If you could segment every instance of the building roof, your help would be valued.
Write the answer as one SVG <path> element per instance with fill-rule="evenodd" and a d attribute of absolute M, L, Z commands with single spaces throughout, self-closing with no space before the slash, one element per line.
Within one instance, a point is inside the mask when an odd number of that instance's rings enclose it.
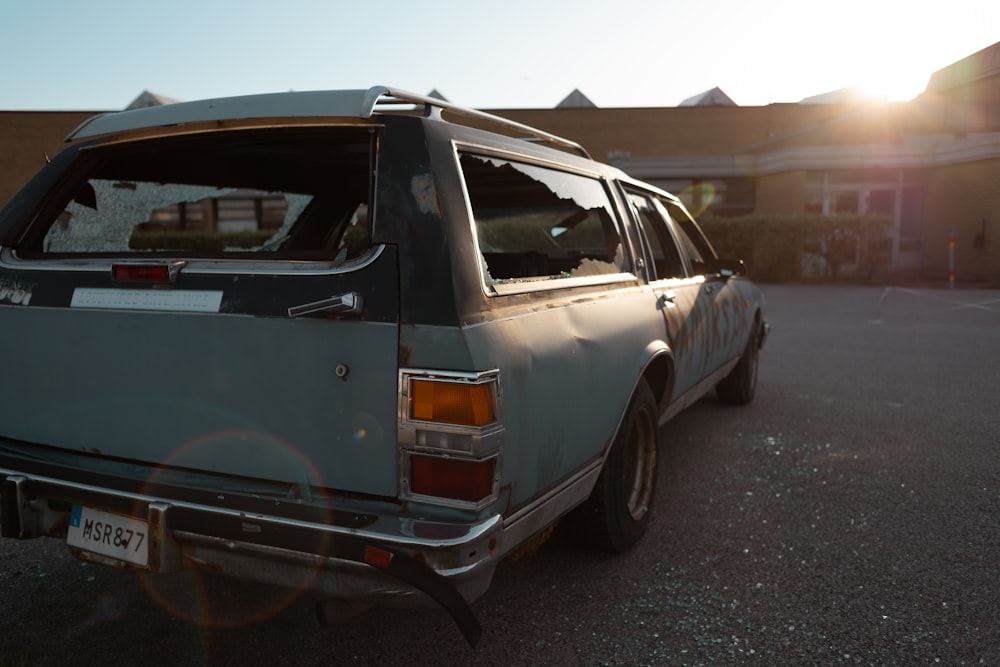
<path fill-rule="evenodd" d="M 556 108 L 597 108 L 595 104 L 585 95 L 579 90 L 579 89 L 575 89 L 557 105 Z"/>
<path fill-rule="evenodd" d="M 682 101 L 679 106 L 685 107 L 728 106 L 738 106 L 733 100 L 718 87 L 714 87 L 697 95 L 688 98 Z"/>
<path fill-rule="evenodd" d="M 865 93 L 860 87 L 854 86 L 847 87 L 808 97 L 800 100 L 799 104 L 809 105 L 814 104 L 855 104 L 868 103 L 876 101 L 885 102 L 887 99 Z"/>
<path fill-rule="evenodd" d="M 124 109 L 129 110 L 147 108 L 175 103 L 179 101 L 175 99 L 148 91 L 144 91 Z"/>
<path fill-rule="evenodd" d="M 1000 74 L 1000 41 L 935 72 L 931 75 L 926 90 L 928 92 L 938 92 L 984 78 L 995 75 Z"/>

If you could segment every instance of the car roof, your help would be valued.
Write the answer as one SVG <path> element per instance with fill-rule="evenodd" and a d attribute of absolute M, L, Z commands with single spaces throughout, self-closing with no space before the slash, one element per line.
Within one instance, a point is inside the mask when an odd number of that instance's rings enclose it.
<path fill-rule="evenodd" d="M 448 118 L 485 124 L 490 128 L 589 157 L 585 149 L 577 143 L 520 123 L 484 112 L 456 105 L 444 100 L 384 86 L 377 86 L 367 89 L 273 93 L 190 101 L 96 115 L 77 126 L 66 138 L 66 142 L 156 130 L 166 133 L 189 130 L 224 122 L 348 118 L 364 121 L 378 114 L 397 113 L 412 113 L 420 109 L 425 117 L 442 120 L 442 111 L 448 111 Z"/>
<path fill-rule="evenodd" d="M 356 90 L 264 94 L 173 103 L 152 107 L 100 114 L 85 120 L 66 137 L 66 142 L 151 128 L 169 128 L 213 121 L 277 118 L 301 118 L 305 117 L 358 116 L 364 91 Z"/>

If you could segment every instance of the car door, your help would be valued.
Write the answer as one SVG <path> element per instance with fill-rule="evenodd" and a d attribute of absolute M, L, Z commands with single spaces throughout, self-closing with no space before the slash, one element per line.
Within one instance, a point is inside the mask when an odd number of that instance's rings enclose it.
<path fill-rule="evenodd" d="M 646 255 L 646 270 L 649 281 L 647 287 L 664 317 L 675 364 L 675 375 L 671 401 L 675 400 L 694 387 L 702 377 L 707 360 L 704 346 L 700 341 L 706 325 L 707 307 L 701 297 L 703 279 L 692 275 L 680 251 L 663 206 L 659 204 L 655 195 L 632 187 L 626 187 L 626 195 L 633 212 L 642 227 Z"/>
<path fill-rule="evenodd" d="M 695 308 L 702 320 L 701 344 L 705 361 L 703 376 L 708 376 L 742 353 L 745 336 L 743 330 L 746 326 L 744 310 L 741 306 L 742 298 L 737 285 L 728 277 L 720 275 L 715 269 L 717 257 L 715 251 L 697 225 L 682 207 L 673 202 L 661 201 L 661 206 L 669 217 L 672 230 L 680 242 L 689 260 L 691 275 L 697 279 L 699 284 Z"/>

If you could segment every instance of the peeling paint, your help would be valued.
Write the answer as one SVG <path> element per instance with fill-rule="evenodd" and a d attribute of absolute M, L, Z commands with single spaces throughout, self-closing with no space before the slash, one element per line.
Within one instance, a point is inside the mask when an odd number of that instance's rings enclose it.
<path fill-rule="evenodd" d="M 434 192 L 433 179 L 432 175 L 428 173 L 414 176 L 411 182 L 411 190 L 418 209 L 421 213 L 430 214 L 436 210 L 436 200 Z"/>

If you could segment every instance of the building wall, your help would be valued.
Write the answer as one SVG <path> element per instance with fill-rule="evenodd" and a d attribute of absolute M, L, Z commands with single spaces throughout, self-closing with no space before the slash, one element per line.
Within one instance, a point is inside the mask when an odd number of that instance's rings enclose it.
<path fill-rule="evenodd" d="M 624 152 L 633 157 L 731 155 L 786 134 L 796 132 L 842 115 L 845 108 L 840 105 L 773 104 L 763 107 L 681 107 L 659 108 L 510 109 L 490 110 L 494 114 L 580 142 L 594 158 L 603 161 Z"/>
<path fill-rule="evenodd" d="M 93 112 L 64 112 L 0 111 L 0 207 L 4 206 L 10 199 L 44 164 L 46 154 L 51 158 L 62 149 L 64 137 L 81 122 L 95 113 Z"/>
<path fill-rule="evenodd" d="M 1000 158 L 966 163 L 935 169 L 929 176 L 927 187 L 927 219 L 924 244 L 924 271 L 938 275 L 946 275 L 948 270 L 948 236 L 953 230 L 955 235 L 955 266 L 957 278 L 1000 279 Z"/>
<path fill-rule="evenodd" d="M 785 172 L 763 176 L 756 179 L 756 206 L 755 213 L 769 215 L 777 215 L 803 213 L 805 209 L 806 174 L 803 170 L 802 171 Z"/>
<path fill-rule="evenodd" d="M 807 211 L 807 179 L 817 174 L 876 171 L 888 168 L 926 174 L 921 211 L 922 238 L 910 265 L 926 273 L 947 273 L 947 236 L 955 226 L 959 277 L 1000 278 L 1000 75 L 989 75 L 958 87 L 931 91 L 909 103 L 865 108 L 846 105 L 775 104 L 764 107 L 723 107 L 536 109 L 491 110 L 496 114 L 578 141 L 597 159 L 619 164 L 628 172 L 682 194 L 687 189 L 697 193 L 702 185 L 725 195 L 715 198 L 716 206 L 729 206 L 728 213 L 795 214 Z M 41 167 L 45 155 L 58 152 L 67 133 L 95 112 L 0 112 L 0 207 Z M 950 152 L 945 160 L 938 159 L 945 149 Z"/>

